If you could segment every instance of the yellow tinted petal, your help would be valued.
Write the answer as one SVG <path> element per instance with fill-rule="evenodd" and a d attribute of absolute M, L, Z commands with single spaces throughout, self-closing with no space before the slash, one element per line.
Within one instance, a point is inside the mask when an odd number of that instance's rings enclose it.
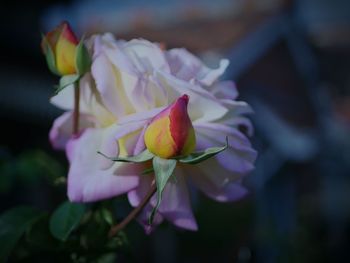
<path fill-rule="evenodd" d="M 150 124 L 146 130 L 144 138 L 147 149 L 154 154 L 162 158 L 166 159 L 172 157 L 176 154 L 176 150 L 175 143 L 172 138 L 169 129 L 170 125 L 168 117 L 162 117 L 155 120 Z"/>
<path fill-rule="evenodd" d="M 57 69 L 61 75 L 65 75 L 72 74 L 76 73 L 75 61 L 76 53 L 76 45 L 66 39 L 62 37 L 60 37 L 57 43 L 56 48 L 56 65 Z"/>

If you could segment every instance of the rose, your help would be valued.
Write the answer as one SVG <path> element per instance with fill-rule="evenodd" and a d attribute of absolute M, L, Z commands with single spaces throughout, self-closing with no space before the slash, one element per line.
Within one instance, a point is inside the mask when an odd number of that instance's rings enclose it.
<path fill-rule="evenodd" d="M 63 22 L 53 30 L 49 32 L 43 37 L 42 42 L 42 48 L 44 53 L 47 58 L 47 61 L 49 68 L 53 73 L 61 76 L 66 75 L 77 73 L 76 62 L 77 47 L 79 42 L 72 30 L 70 26 L 67 22 Z"/>
<path fill-rule="evenodd" d="M 41 46 L 47 62 L 49 69 L 55 74 L 62 77 L 57 88 L 56 93 L 57 93 L 64 89 L 68 85 L 77 83 L 84 74 L 90 70 L 91 64 L 91 58 L 82 40 L 79 42 L 72 30 L 70 26 L 67 22 L 63 22 L 53 30 L 43 36 Z"/>
<path fill-rule="evenodd" d="M 190 154 L 195 149 L 195 133 L 190 119 L 187 112 L 187 105 L 189 99 L 187 95 L 183 95 L 164 110 L 155 116 L 147 128 L 144 137 L 145 144 L 148 150 L 155 155 L 166 159 L 177 156 Z"/>
<path fill-rule="evenodd" d="M 97 150 L 111 156 L 119 156 L 136 155 L 145 149 L 144 134 L 153 118 L 184 93 L 191 97 L 188 107 L 188 112 L 194 128 L 197 142 L 196 150 L 202 150 L 212 146 L 224 145 L 225 137 L 229 136 L 229 148 L 214 158 L 192 167 L 180 166 L 175 169 L 176 180 L 170 181 L 164 190 L 162 203 L 155 218 L 155 223 L 160 223 L 165 217 L 179 227 L 195 230 L 197 226 L 191 210 L 187 187 L 188 178 L 210 197 L 220 201 L 229 201 L 238 199 L 246 194 L 245 188 L 241 186 L 242 177 L 252 170 L 256 154 L 247 138 L 238 128 L 242 125 L 246 126 L 249 134 L 253 131 L 250 122 L 243 114 L 252 112 L 247 103 L 236 101 L 237 93 L 233 83 L 229 81 L 222 82 L 218 80 L 228 65 L 228 60 L 222 60 L 218 69 L 209 69 L 197 58 L 183 49 L 161 50 L 158 45 L 144 40 L 117 41 L 109 34 L 93 36 L 85 42 L 93 57 L 92 71 L 84 76 L 80 81 L 81 103 L 80 130 L 81 136 L 77 138 L 70 138 L 71 112 L 67 112 L 56 120 L 50 134 L 50 138 L 56 148 L 65 148 L 70 162 L 68 178 L 68 195 L 71 201 L 80 202 L 94 201 L 127 192 L 131 206 L 137 206 L 144 197 L 153 180 L 152 175 L 139 176 L 146 167 L 134 164 L 114 163 L 98 155 Z M 52 99 L 52 103 L 66 110 L 71 110 L 73 105 L 73 87 L 68 87 Z M 155 196 L 140 215 L 140 221 L 146 223 L 149 215 L 156 202 Z"/>

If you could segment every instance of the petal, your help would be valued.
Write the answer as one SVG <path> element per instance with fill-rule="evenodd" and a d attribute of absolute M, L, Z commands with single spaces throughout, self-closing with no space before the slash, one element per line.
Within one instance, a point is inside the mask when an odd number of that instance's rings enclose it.
<path fill-rule="evenodd" d="M 50 101 L 55 106 L 64 110 L 73 110 L 74 108 L 74 86 L 73 84 L 68 86 L 62 90 L 56 95 L 51 98 Z M 86 98 L 90 98 L 91 96 L 91 90 L 90 88 L 92 79 L 91 78 L 90 74 L 85 74 L 81 79 L 79 83 L 80 83 L 80 107 L 79 109 L 81 113 L 90 113 L 89 109 L 86 102 Z"/>
<path fill-rule="evenodd" d="M 207 162 L 202 163 L 197 167 L 192 170 L 191 174 L 189 175 L 192 182 L 205 194 L 209 197 L 217 201 L 222 202 L 236 201 L 237 200 L 244 197 L 248 192 L 239 182 L 233 182 L 226 178 L 230 178 L 229 172 L 221 167 L 218 163 L 211 158 L 212 162 Z M 196 168 L 200 170 L 196 172 Z"/>
<path fill-rule="evenodd" d="M 114 124 L 107 128 L 103 129 L 103 135 L 100 151 L 104 154 L 112 157 L 122 155 L 128 155 L 126 156 L 134 155 L 135 150 L 141 152 L 145 148 L 143 143 L 143 149 L 141 143 L 137 144 L 140 139 L 140 136 L 143 136 L 141 131 L 145 124 L 144 120 L 139 122 L 129 123 L 124 125 Z M 100 169 L 108 169 L 115 163 L 101 155 L 99 155 L 100 165 Z"/>
<path fill-rule="evenodd" d="M 251 137 L 254 133 L 254 129 L 253 125 L 249 119 L 245 117 L 237 117 L 230 121 L 230 124 L 238 130 L 239 128 L 244 127 L 246 128 L 246 134 Z"/>
<path fill-rule="evenodd" d="M 169 96 L 167 91 L 161 84 L 160 86 L 158 81 L 153 72 L 153 74 L 148 75 L 144 76 L 140 79 L 140 84 L 142 84 L 142 89 L 137 92 L 142 95 L 144 99 L 143 103 L 147 107 L 144 109 L 150 109 L 163 106 L 167 106 L 171 101 L 169 100 Z"/>
<path fill-rule="evenodd" d="M 195 127 L 196 130 L 197 146 L 200 149 L 204 149 L 210 147 L 221 146 L 225 144 L 225 137 L 228 136 L 229 144 L 229 148 L 219 154 L 215 157 L 219 162 L 224 167 L 232 172 L 244 175 L 250 172 L 254 169 L 254 162 L 256 158 L 257 154 L 255 150 L 251 148 L 249 140 L 242 134 L 235 129 L 235 133 L 230 132 L 220 132 L 220 126 L 216 125 L 217 128 L 214 130 L 206 128 L 200 127 Z"/>
<path fill-rule="evenodd" d="M 47 41 L 48 41 L 52 49 L 56 44 L 60 36 L 62 31 L 66 24 L 62 23 L 59 25 L 51 31 L 46 34 Z"/>
<path fill-rule="evenodd" d="M 237 101 L 229 99 L 222 99 L 221 102 L 226 107 L 229 109 L 228 113 L 228 117 L 229 116 L 235 117 L 243 114 L 250 114 L 254 113 L 253 109 L 250 106 L 250 105 L 243 101 Z"/>
<path fill-rule="evenodd" d="M 200 87 L 195 85 L 179 79 L 169 74 L 162 72 L 158 71 L 156 74 L 158 80 L 162 86 L 166 88 L 169 95 L 169 99 L 173 101 L 180 96 L 187 93 L 190 98 L 188 109 L 191 120 L 195 123 L 208 122 L 222 118 L 229 110 L 219 102 L 221 101 L 215 99 L 212 94 L 208 92 Z"/>
<path fill-rule="evenodd" d="M 116 118 L 107 108 L 102 100 L 98 90 L 95 86 L 94 81 L 91 74 L 85 74 L 84 79 L 85 81 L 80 81 L 81 98 L 80 103 L 89 113 L 95 116 L 98 121 L 99 127 L 106 127 L 116 122 Z"/>
<path fill-rule="evenodd" d="M 126 95 L 125 91 L 127 86 L 121 81 L 121 72 L 115 69 L 104 53 L 102 53 L 95 58 L 93 62 L 91 71 L 96 83 L 96 87 L 100 94 L 103 103 L 113 115 L 117 118 L 121 117 L 134 112 L 134 109 L 130 103 L 129 99 Z M 133 86 L 132 82 L 130 85 Z"/>
<path fill-rule="evenodd" d="M 87 129 L 79 138 L 70 140 L 67 146 L 67 155 L 70 162 L 70 167 L 68 175 L 68 197 L 73 202 L 90 202 L 108 198 L 125 193 L 135 188 L 138 184 L 139 179 L 138 175 L 142 172 L 143 168 L 139 165 L 122 163 L 117 162 L 111 167 L 109 169 L 101 170 L 99 162 L 96 161 L 103 137 L 103 129 Z"/>
<path fill-rule="evenodd" d="M 214 96 L 220 99 L 226 99 L 235 100 L 238 96 L 238 92 L 235 83 L 232 81 L 222 81 L 217 83 L 213 86 L 213 87 L 211 91 Z"/>
<path fill-rule="evenodd" d="M 192 212 L 189 195 L 187 183 L 186 182 L 181 168 L 177 167 L 175 171 L 174 177 L 169 180 L 164 190 L 162 202 L 159 208 L 159 212 L 168 220 L 178 227 L 190 230 L 196 231 L 198 228 L 197 224 Z"/>
<path fill-rule="evenodd" d="M 159 45 L 153 43 L 143 39 L 134 39 L 127 42 L 123 45 L 123 51 L 127 54 L 128 58 L 132 61 L 132 63 L 137 69 L 139 73 L 151 72 L 154 70 L 161 70 L 166 72 L 170 72 L 169 66 L 164 54 L 164 52 L 160 49 Z"/>
<path fill-rule="evenodd" d="M 219 67 L 216 69 L 210 69 L 206 67 L 203 67 L 201 71 L 198 74 L 197 78 L 198 78 L 200 83 L 204 85 L 209 86 L 219 79 L 219 77 L 223 75 L 229 65 L 229 60 L 225 59 L 221 59 L 223 60 L 220 60 Z"/>
<path fill-rule="evenodd" d="M 131 205 L 134 207 L 138 206 L 139 204 L 146 195 L 150 188 L 153 180 L 153 176 L 149 176 L 145 175 L 147 176 L 141 176 L 139 180 L 139 184 L 137 188 L 132 190 L 129 192 L 128 193 L 128 199 Z"/>
<path fill-rule="evenodd" d="M 122 125 L 125 124 L 133 122 L 141 121 L 143 120 L 147 121 L 151 119 L 159 113 L 165 109 L 165 107 L 161 107 L 159 108 L 155 108 L 148 111 L 140 112 L 128 115 L 123 117 L 119 119 L 118 124 Z"/>
<path fill-rule="evenodd" d="M 130 204 L 134 207 L 138 206 L 144 197 L 145 197 L 149 190 L 151 186 L 151 184 L 153 180 L 153 176 L 141 176 L 140 178 L 139 185 L 137 188 L 128 192 L 128 197 Z M 163 217 L 160 213 L 156 213 L 152 226 L 151 227 L 148 223 L 149 217 L 155 204 L 156 204 L 156 199 L 154 194 L 149 204 L 146 205 L 137 218 L 139 222 L 143 226 L 145 230 L 148 234 L 152 232 L 156 227 L 158 225 L 163 221 Z"/>
<path fill-rule="evenodd" d="M 146 148 L 144 140 L 144 135 L 147 128 L 147 125 L 144 125 L 144 127 L 141 132 L 138 136 L 138 138 L 135 145 L 133 152 L 133 155 L 138 155 L 140 153 Z"/>
<path fill-rule="evenodd" d="M 218 162 L 214 157 L 194 166 L 187 166 L 183 169 L 185 174 L 189 177 L 192 182 L 205 194 L 209 197 L 221 202 L 232 201 L 239 199 L 243 197 L 247 194 L 247 190 L 241 185 L 242 178 L 242 174 L 236 173 L 228 170 Z"/>
<path fill-rule="evenodd" d="M 114 67 L 114 74 L 117 78 L 118 88 L 123 90 L 127 99 L 128 99 L 135 111 L 144 111 L 149 109 L 167 104 L 167 95 L 161 86 L 157 86 L 156 82 L 152 80 L 152 74 L 155 69 L 159 69 L 167 71 L 167 64 L 161 51 L 157 45 L 143 40 L 134 40 L 126 43 L 115 42 L 102 44 L 98 45 L 100 50 L 99 55 L 104 54 L 109 61 Z M 149 56 L 148 51 L 151 55 L 151 59 Z"/>
<path fill-rule="evenodd" d="M 116 133 L 119 127 L 115 125 L 111 125 L 111 126 L 102 130 L 102 135 L 101 133 L 102 138 L 101 141 L 100 152 L 106 155 L 111 157 L 118 156 L 119 154 L 119 148 L 118 141 L 115 137 L 115 133 Z M 113 166 L 114 162 L 107 158 L 101 155 L 97 155 L 99 156 L 96 156 L 96 160 L 99 164 L 99 168 L 102 170 L 108 169 L 112 166 Z"/>
<path fill-rule="evenodd" d="M 101 36 L 97 35 L 94 40 L 94 59 L 102 53 L 104 53 L 108 58 L 113 65 L 118 66 L 121 70 L 130 74 L 135 74 L 135 68 L 130 60 L 123 50 L 122 51 L 122 47 L 126 41 L 115 40 L 114 36 L 110 33 L 106 33 Z"/>
<path fill-rule="evenodd" d="M 170 66 L 171 71 L 172 75 L 173 75 L 180 79 L 188 81 L 195 78 L 203 66 L 202 62 L 196 57 L 185 49 L 181 48 L 175 48 L 167 51 L 166 52 L 166 57 Z"/>
<path fill-rule="evenodd" d="M 63 23 L 62 21 L 62 26 L 61 37 L 68 41 L 69 42 L 75 45 L 78 45 L 79 41 L 75 35 L 69 23 L 65 21 Z"/>
<path fill-rule="evenodd" d="M 145 96 L 145 92 L 147 89 L 147 78 L 143 75 L 134 70 L 133 66 L 126 56 L 120 55 L 123 54 L 122 50 L 117 47 L 115 49 L 107 48 L 103 49 L 104 53 L 103 55 L 107 58 L 113 70 L 112 74 L 113 74 L 115 78 L 114 82 L 117 86 L 119 90 L 118 92 L 123 94 L 128 100 L 130 105 L 128 106 L 134 111 L 142 111 L 148 108 L 147 102 L 147 96 Z M 118 57 L 122 57 L 122 60 L 117 60 Z M 101 76 L 95 75 L 98 80 Z"/>
<path fill-rule="evenodd" d="M 240 101 L 236 101 L 229 99 L 221 99 L 221 103 L 226 107 L 227 107 L 228 111 L 221 119 L 217 121 L 218 123 L 226 125 L 230 127 L 235 127 L 237 130 L 242 127 L 246 128 L 248 136 L 252 136 L 254 132 L 254 130 L 251 121 L 245 116 L 243 115 L 247 114 L 251 114 L 254 113 L 252 109 L 246 102 Z M 202 123 L 198 125 L 208 125 L 208 123 Z"/>
<path fill-rule="evenodd" d="M 141 128 L 139 125 L 138 129 L 133 132 L 128 134 L 119 140 L 120 147 L 124 150 L 119 154 L 122 156 L 131 156 L 136 155 L 142 152 L 145 148 L 143 140 L 143 137 L 144 133 L 142 133 L 142 128 L 146 125 L 141 125 Z"/>
<path fill-rule="evenodd" d="M 215 142 L 218 143 L 218 142 L 214 141 L 220 137 L 219 141 L 221 145 L 221 141 L 225 143 L 225 139 L 228 135 L 230 137 L 229 140 L 231 147 L 240 148 L 243 146 L 251 146 L 251 144 L 248 138 L 241 132 L 237 129 L 229 125 L 219 122 L 221 123 L 210 122 L 212 123 L 197 123 L 194 125 L 196 132 L 200 133 L 200 134 L 215 140 L 211 142 L 213 143 Z M 205 149 L 201 147 L 197 147 L 201 150 Z M 207 144 L 206 144 L 202 147 L 206 147 L 209 145 Z M 211 145 L 214 146 L 216 145 Z"/>
<path fill-rule="evenodd" d="M 78 42 L 68 24 L 64 24 L 64 25 L 55 47 L 56 63 L 57 69 L 61 75 L 65 75 L 72 74 L 76 73 L 76 67 L 75 63 L 76 57 L 76 47 Z"/>
<path fill-rule="evenodd" d="M 218 69 L 211 69 L 202 63 L 200 59 L 189 52 L 185 49 L 177 49 L 172 49 L 166 52 L 166 57 L 170 66 L 172 74 L 178 78 L 188 81 L 192 79 L 196 79 L 200 84 L 208 86 L 212 85 L 225 71 L 229 64 L 229 61 L 226 59 L 221 60 Z"/>
<path fill-rule="evenodd" d="M 181 171 L 181 168 L 177 167 L 175 173 L 176 179 L 171 179 L 168 183 L 163 192 L 163 199 L 155 218 L 154 225 L 156 225 L 161 222 L 164 217 L 178 227 L 190 230 L 198 230 L 197 224 L 192 212 L 187 185 Z M 140 183 L 138 187 L 128 193 L 128 199 L 132 206 L 137 206 L 145 196 L 149 190 L 154 176 L 142 176 L 140 179 Z M 144 210 L 140 218 L 142 224 L 147 225 L 149 216 L 153 208 L 156 204 L 156 195 L 154 195 L 149 204 Z"/>
<path fill-rule="evenodd" d="M 65 149 L 66 144 L 72 135 L 73 125 L 73 112 L 66 112 L 53 121 L 53 125 L 49 133 L 49 138 L 52 145 L 55 149 L 59 149 L 61 150 Z M 85 129 L 89 127 L 94 127 L 95 123 L 95 120 L 93 116 L 85 114 L 79 114 L 79 133 Z"/>
<path fill-rule="evenodd" d="M 57 107 L 62 109 L 65 110 L 73 110 L 74 106 L 74 85 L 69 85 L 58 93 L 57 95 L 53 96 L 50 100 L 51 103 Z"/>
<path fill-rule="evenodd" d="M 119 139 L 136 131 L 139 130 L 144 127 L 146 121 L 138 121 L 136 122 L 131 122 L 126 124 L 120 125 L 122 124 L 115 124 L 117 129 L 116 130 L 114 136 L 115 139 Z"/>
<path fill-rule="evenodd" d="M 110 76 L 110 79 L 115 80 L 117 87 L 122 91 L 118 91 L 124 93 L 126 98 L 128 99 L 131 106 L 135 111 L 143 111 L 155 105 L 149 105 L 148 100 L 158 96 L 157 93 L 153 93 L 153 96 L 149 96 L 149 82 L 147 76 L 143 73 L 138 71 L 132 60 L 124 50 L 125 43 L 120 41 L 116 41 L 112 38 L 104 35 L 101 37 L 96 37 L 95 42 L 95 50 L 94 61 L 99 61 L 101 56 L 104 56 L 108 61 L 108 65 L 113 68 L 113 75 Z M 100 77 L 97 69 L 95 73 L 95 78 L 99 79 Z M 102 83 L 106 78 L 101 75 L 102 80 L 98 82 Z M 109 93 L 116 93 L 116 90 L 109 90 Z"/>

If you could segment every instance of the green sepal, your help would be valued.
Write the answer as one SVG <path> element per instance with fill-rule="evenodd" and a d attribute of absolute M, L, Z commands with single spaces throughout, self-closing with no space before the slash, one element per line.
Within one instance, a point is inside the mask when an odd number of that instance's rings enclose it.
<path fill-rule="evenodd" d="M 176 158 L 179 162 L 187 164 L 197 164 L 204 161 L 213 156 L 227 149 L 228 145 L 228 137 L 226 137 L 226 145 L 222 147 L 212 147 L 200 152 L 195 152 L 189 155 L 182 157 L 181 156 Z"/>
<path fill-rule="evenodd" d="M 157 189 L 157 202 L 150 215 L 149 220 L 149 224 L 152 225 L 154 217 L 161 203 L 162 198 L 162 194 L 165 187 L 170 178 L 173 173 L 177 163 L 178 162 L 174 159 L 163 159 L 157 156 L 156 155 L 153 159 L 153 166 L 154 170 Z"/>
<path fill-rule="evenodd" d="M 52 73 L 56 75 L 61 76 L 61 74 L 57 71 L 56 64 L 55 56 L 53 51 L 46 37 L 47 36 L 42 35 L 43 43 L 44 54 L 45 54 L 47 64 L 49 69 Z"/>
<path fill-rule="evenodd" d="M 140 163 L 150 160 L 154 157 L 154 154 L 153 154 L 146 149 L 146 150 L 135 156 L 127 157 L 109 157 L 102 153 L 98 151 L 98 153 L 107 158 L 113 161 L 125 162 Z"/>
<path fill-rule="evenodd" d="M 90 71 L 91 63 L 92 63 L 91 58 L 85 45 L 84 44 L 84 38 L 82 38 L 76 48 L 76 57 L 75 62 L 77 73 L 77 74 L 81 76 L 85 74 L 86 72 Z"/>
<path fill-rule="evenodd" d="M 81 77 L 77 74 L 72 74 L 70 75 L 66 75 L 61 77 L 59 83 L 56 87 L 55 93 L 56 95 L 65 88 L 70 85 L 78 82 L 80 78 Z"/>
<path fill-rule="evenodd" d="M 71 203 L 68 201 L 66 201 L 57 208 L 51 216 L 49 226 L 51 234 L 56 238 L 62 241 L 67 240 L 71 232 L 77 227 L 85 213 L 86 208 L 85 205 L 77 203 Z"/>

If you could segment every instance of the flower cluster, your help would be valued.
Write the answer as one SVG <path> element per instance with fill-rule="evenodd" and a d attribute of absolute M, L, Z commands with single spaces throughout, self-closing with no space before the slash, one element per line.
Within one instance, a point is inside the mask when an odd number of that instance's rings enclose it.
<path fill-rule="evenodd" d="M 210 147 L 225 145 L 225 138 L 228 137 L 228 148 L 214 157 L 195 165 L 181 163 L 176 166 L 174 173 L 164 188 L 162 202 L 154 218 L 154 226 L 166 219 L 178 227 L 193 230 L 197 230 L 197 224 L 192 212 L 188 188 L 188 182 L 192 183 L 208 196 L 218 201 L 233 201 L 242 197 L 248 192 L 241 184 L 243 176 L 253 170 L 256 153 L 252 148 L 248 138 L 238 128 L 245 125 L 248 136 L 252 133 L 251 123 L 244 115 L 253 111 L 245 102 L 237 101 L 237 91 L 232 81 L 219 81 L 219 77 L 223 74 L 229 63 L 226 59 L 220 61 L 218 68 L 213 69 L 206 66 L 195 56 L 186 50 L 177 48 L 164 51 L 159 44 L 140 39 L 136 39 L 129 41 L 117 40 L 109 33 L 90 37 L 83 42 L 92 59 L 90 70 L 81 75 L 79 81 L 79 127 L 78 136 L 72 136 L 74 97 L 74 84 L 68 85 L 51 99 L 52 103 L 66 112 L 55 120 L 50 133 L 50 140 L 55 148 L 65 150 L 70 163 L 68 178 L 68 197 L 73 202 L 90 202 L 108 198 L 127 193 L 130 204 L 135 207 L 143 200 L 154 181 L 154 174 L 143 172 L 149 168 L 149 162 L 137 163 L 114 162 L 96 153 L 100 152 L 108 156 L 128 157 L 138 155 L 147 149 L 153 154 L 165 159 L 190 154 L 194 151 L 202 151 Z M 151 212 L 157 204 L 157 199 L 154 195 L 137 218 L 146 226 Z M 57 58 L 57 68 L 59 72 L 71 74 L 70 66 L 64 71 L 60 65 L 61 58 Z M 61 50 L 57 44 L 56 53 L 67 61 L 65 55 L 59 55 Z M 67 52 L 71 52 L 71 46 L 67 44 Z"/>

